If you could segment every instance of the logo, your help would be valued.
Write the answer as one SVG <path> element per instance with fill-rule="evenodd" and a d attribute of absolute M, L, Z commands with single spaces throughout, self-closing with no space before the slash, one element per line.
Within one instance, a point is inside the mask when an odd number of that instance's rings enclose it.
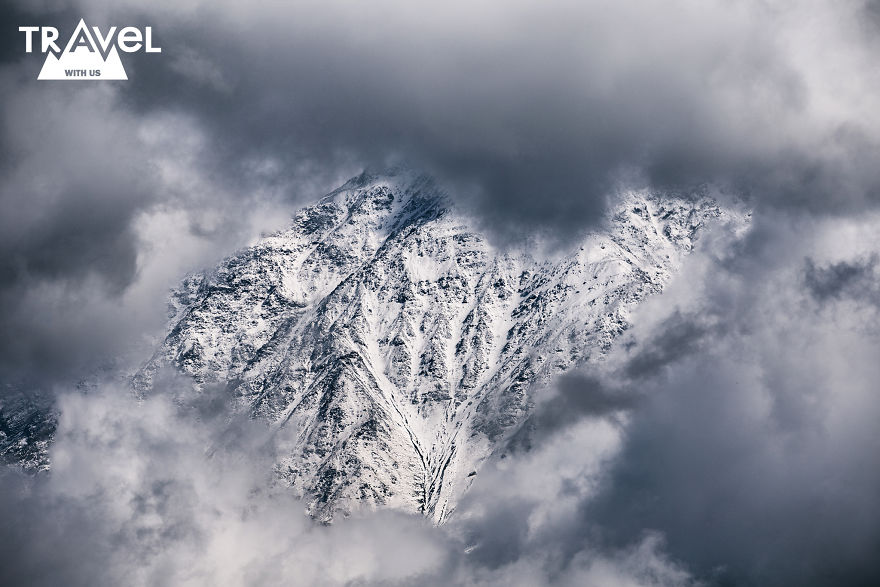
<path fill-rule="evenodd" d="M 56 42 L 59 36 L 59 30 L 53 27 L 21 26 L 18 31 L 25 33 L 25 52 L 30 53 L 34 51 L 35 33 L 39 33 L 40 51 L 47 54 L 37 80 L 127 80 L 128 78 L 118 52 L 131 53 L 142 51 L 148 53 L 160 53 L 162 49 L 152 45 L 152 28 L 122 27 L 111 26 L 106 32 L 102 32 L 99 27 L 88 28 L 82 18 L 62 51 Z"/>

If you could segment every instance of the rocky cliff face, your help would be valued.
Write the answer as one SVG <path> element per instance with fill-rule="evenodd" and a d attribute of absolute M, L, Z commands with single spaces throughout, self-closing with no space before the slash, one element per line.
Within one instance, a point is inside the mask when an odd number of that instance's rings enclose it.
<path fill-rule="evenodd" d="M 49 394 L 32 391 L 26 386 L 6 385 L 0 385 L 0 463 L 19 467 L 30 472 L 49 471 L 49 449 L 55 432 L 58 415 L 53 407 L 53 402 Z"/>
<path fill-rule="evenodd" d="M 501 447 L 529 413 L 532 393 L 561 372 L 599 359 L 626 326 L 629 310 L 647 296 L 659 292 L 705 226 L 729 214 L 707 198 L 687 199 L 645 193 L 629 195 L 609 219 L 606 231 L 589 236 L 567 253 L 548 260 L 494 248 L 427 178 L 403 172 L 379 176 L 363 174 L 297 214 L 289 228 L 226 260 L 213 272 L 189 277 L 174 294 L 172 323 L 162 346 L 135 379 L 138 389 L 147 394 L 161 369 L 169 367 L 191 376 L 195 386 L 226 384 L 239 408 L 270 422 L 284 441 L 284 456 L 277 468 L 281 479 L 310 502 L 311 514 L 324 521 L 358 507 L 383 506 L 421 512 L 440 523 L 449 516 L 483 460 Z"/>

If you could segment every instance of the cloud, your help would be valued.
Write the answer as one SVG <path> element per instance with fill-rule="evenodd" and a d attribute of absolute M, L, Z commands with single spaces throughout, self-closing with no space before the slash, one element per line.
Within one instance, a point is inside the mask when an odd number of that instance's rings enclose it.
<path fill-rule="evenodd" d="M 628 351 L 618 350 L 622 370 L 638 376 L 627 384 L 637 388 L 642 399 L 631 413 L 624 444 L 595 500 L 584 502 L 581 523 L 600 525 L 607 543 L 628 542 L 648 528 L 662 532 L 670 555 L 687 563 L 692 572 L 721 584 L 752 585 L 870 585 L 878 580 L 872 554 L 880 543 L 880 485 L 876 453 L 880 438 L 874 423 L 880 414 L 874 383 L 880 375 L 874 356 L 880 351 L 880 327 L 871 297 L 860 295 L 862 283 L 870 283 L 875 245 L 861 237 L 877 229 L 876 216 L 858 221 L 792 222 L 775 218 L 776 237 L 757 234 L 735 261 L 710 254 L 693 257 L 672 288 L 636 312 L 651 315 L 644 328 L 636 327 Z M 716 322 L 717 328 L 696 338 L 677 335 L 694 331 L 682 317 L 693 315 Z M 672 350 L 657 355 L 656 347 L 678 340 Z M 843 290 L 859 294 L 845 300 Z"/>
<path fill-rule="evenodd" d="M 679 358 L 687 356 L 696 352 L 707 337 L 719 335 L 718 328 L 708 324 L 705 315 L 684 315 L 679 311 L 675 311 L 671 316 L 666 317 L 657 335 L 648 341 L 644 342 L 637 353 L 626 364 L 626 374 L 635 379 L 653 376 L 663 367 L 668 364 L 673 363 Z"/>
<path fill-rule="evenodd" d="M 880 328 L 873 291 L 878 218 L 874 213 L 858 220 L 767 217 L 743 238 L 719 232 L 702 243 L 667 289 L 636 309 L 632 327 L 603 364 L 563 378 L 547 398 L 539 398 L 535 411 L 508 451 L 482 469 L 450 522 L 472 547 L 469 556 L 496 576 L 521 577 L 526 584 L 564 584 L 578 575 L 578 562 L 591 557 L 606 560 L 656 542 L 656 563 L 667 571 L 651 576 L 660 584 L 757 585 L 873 585 L 878 579 L 873 553 L 880 544 L 880 476 L 876 465 L 880 436 L 875 423 L 880 411 L 874 384 L 880 375 L 875 358 L 880 350 Z M 546 572 L 535 580 L 536 567 Z"/>
<path fill-rule="evenodd" d="M 362 511 L 329 527 L 314 524 L 304 514 L 304 505 L 272 482 L 275 439 L 266 424 L 231 415 L 222 386 L 194 395 L 172 380 L 140 404 L 123 388 L 107 385 L 94 392 L 62 395 L 62 416 L 49 477 L 3 478 L 3 515 L 21 523 L 3 527 L 3 580 L 52 584 L 64 577 L 69 584 L 328 584 L 525 585 L 874 584 L 879 511 L 876 420 L 880 412 L 873 384 L 880 376 L 876 360 L 880 323 L 855 310 L 875 306 L 862 296 L 818 296 L 805 286 L 809 258 L 819 282 L 860 283 L 845 276 L 866 274 L 875 248 L 869 238 L 880 223 L 875 214 L 858 220 L 768 219 L 743 238 L 721 234 L 705 240 L 667 289 L 638 307 L 631 330 L 602 365 L 566 377 L 535 407 L 528 443 L 518 443 L 483 466 L 449 522 L 437 529 L 418 516 Z"/>
<path fill-rule="evenodd" d="M 33 585 L 354 585 L 533 585 L 537 584 L 692 585 L 688 573 L 665 556 L 661 537 L 650 533 L 626 547 L 609 551 L 594 549 L 588 543 L 570 544 L 564 561 L 560 529 L 565 529 L 575 498 L 590 493 L 603 458 L 616 447 L 616 426 L 600 422 L 574 431 L 517 462 L 485 471 L 488 483 L 472 495 L 460 524 L 434 528 L 424 517 L 385 511 L 361 511 L 330 526 L 317 524 L 305 516 L 305 505 L 273 482 L 274 434 L 268 425 L 231 413 L 228 394 L 220 387 L 195 395 L 171 381 L 157 394 L 138 402 L 127 389 L 105 384 L 89 394 L 74 392 L 60 396 L 61 416 L 50 475 L 26 477 L 7 469 L 0 477 L 0 511 L 7 522 L 0 531 L 0 581 Z M 587 446 L 591 449 L 588 459 L 566 459 Z M 522 534 L 510 534 L 512 523 L 522 524 Z M 495 483 L 512 481 L 501 493 Z"/>
<path fill-rule="evenodd" d="M 317 525 L 305 516 L 303 504 L 281 491 L 273 490 L 271 432 L 266 425 L 245 419 L 229 420 L 229 410 L 202 409 L 204 402 L 175 403 L 167 393 L 138 402 L 128 391 L 108 386 L 89 396 L 77 393 L 61 396 L 62 413 L 50 476 L 22 478 L 7 470 L 2 479 L 4 519 L 19 523 L 3 525 L 1 575 L 4 582 L 20 582 L 33 585 L 206 585 L 350 584 L 356 582 L 400 581 L 427 572 L 444 563 L 447 546 L 443 535 L 430 529 L 425 520 L 386 512 L 328 527 Z"/>
<path fill-rule="evenodd" d="M 127 57 L 130 82 L 120 85 L 37 84 L 41 57 L 2 37 L 0 139 L 0 380 L 48 389 L 141 360 L 162 327 L 165 291 L 187 270 L 199 268 L 285 222 L 294 204 L 314 198 L 366 166 L 404 159 L 435 174 L 501 245 L 536 233 L 559 245 L 595 226 L 618 189 L 629 187 L 681 190 L 709 182 L 720 198 L 743 194 L 755 211 L 752 232 L 744 241 L 709 240 L 670 289 L 640 309 L 628 338 L 600 369 L 564 379 L 541 404 L 505 458 L 486 464 L 448 529 L 428 528 L 422 520 L 387 512 L 362 515 L 325 528 L 303 517 L 302 505 L 271 486 L 272 439 L 255 423 L 226 420 L 225 404 L 156 396 L 138 404 L 111 383 L 90 395 L 61 393 L 62 416 L 52 475 L 24 478 L 5 473 L 0 498 L 4 582 L 59 584 L 278 584 L 294 578 L 304 583 L 573 584 L 875 584 L 878 542 L 877 333 L 876 249 L 880 118 L 876 2 L 605 2 L 528 3 L 448 2 L 428 9 L 391 2 L 248 4 L 229 2 L 82 2 L 52 5 L 18 2 L 3 21 L 72 26 L 80 16 L 96 23 L 151 24 L 163 54 Z"/>
<path fill-rule="evenodd" d="M 263 185 L 239 194 L 205 172 L 203 161 L 210 146 L 204 133 L 190 115 L 164 112 L 141 116 L 127 109 L 115 87 L 100 84 L 71 87 L 36 82 L 15 86 L 24 69 L 17 63 L 0 70 L 0 85 L 5 86 L 1 148 L 6 162 L 0 172 L 0 294 L 0 380 L 46 389 L 88 376 L 109 363 L 127 364 L 131 354 L 143 360 L 146 339 L 159 333 L 164 319 L 166 293 L 187 271 L 196 270 L 255 239 L 261 232 L 281 227 L 291 210 L 283 186 Z"/>
<path fill-rule="evenodd" d="M 620 186 L 686 187 L 708 182 L 750 193 L 756 205 L 838 213 L 876 204 L 880 182 L 874 163 L 878 150 L 878 77 L 872 66 L 874 37 L 865 24 L 873 5 L 860 2 L 676 2 L 560 2 L 551 7 L 531 2 L 451 2 L 419 9 L 388 0 L 367 5 L 358 2 L 237 5 L 231 2 L 102 3 L 85 0 L 71 4 L 72 11 L 98 21 L 151 23 L 164 52 L 159 56 L 131 56 L 131 82 L 121 87 L 127 105 L 140 114 L 164 110 L 182 111 L 196 118 L 216 147 L 204 170 L 220 174 L 232 185 L 246 189 L 248 161 L 274 157 L 282 164 L 271 179 L 282 180 L 304 165 L 327 176 L 403 158 L 438 175 L 501 241 L 536 231 L 563 242 L 600 222 L 607 198 Z"/>
<path fill-rule="evenodd" d="M 824 267 L 818 267 L 811 258 L 806 258 L 804 281 L 809 292 L 819 301 L 849 297 L 861 300 L 880 302 L 880 278 L 877 274 L 878 256 L 875 254 L 870 257 L 851 261 L 840 261 Z"/>
<path fill-rule="evenodd" d="M 405 160 L 434 174 L 500 245 L 538 234 L 554 247 L 596 226 L 617 189 L 643 186 L 684 191 L 707 182 L 725 187 L 717 193 L 745 193 L 757 209 L 825 215 L 859 213 L 877 203 L 880 181 L 875 164 L 880 133 L 879 82 L 872 60 L 876 43 L 870 27 L 873 3 L 803 2 L 564 2 L 551 7 L 529 2 L 454 2 L 418 9 L 392 1 L 239 5 L 233 2 L 97 2 L 82 0 L 49 5 L 17 2 L 7 7 L 8 19 L 70 28 L 81 17 L 97 24 L 129 22 L 152 27 L 162 54 L 128 54 L 129 83 L 110 85 L 46 84 L 35 80 L 42 55 L 4 44 L 2 84 L 4 97 L 0 209 L 3 220 L 3 308 L 5 379 L 31 379 L 37 371 L 57 382 L 94 370 L 93 358 L 161 325 L 161 309 L 134 306 L 173 284 L 185 271 L 201 267 L 282 223 L 296 203 L 312 200 L 367 166 Z M 55 337 L 32 316 L 48 311 L 63 335 Z M 118 332 L 119 314 L 151 317 Z M 155 228 L 168 218 L 173 220 L 160 239 Z M 88 319 L 78 319 L 73 309 L 84 305 Z M 160 257 L 167 248 L 188 254 Z M 77 341 L 62 349 L 58 339 Z"/>

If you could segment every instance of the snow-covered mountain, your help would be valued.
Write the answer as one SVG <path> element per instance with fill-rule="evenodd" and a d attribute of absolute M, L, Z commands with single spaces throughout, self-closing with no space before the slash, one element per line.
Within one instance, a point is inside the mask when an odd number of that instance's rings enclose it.
<path fill-rule="evenodd" d="M 439 523 L 448 517 L 486 458 L 501 449 L 529 413 L 534 393 L 559 373 L 600 359 L 627 324 L 629 312 L 640 300 L 661 290 L 706 225 L 731 216 L 709 198 L 630 193 L 611 214 L 605 230 L 587 237 L 567 253 L 547 258 L 496 249 L 428 178 L 407 172 L 390 172 L 382 175 L 363 174 L 297 214 L 288 228 L 231 257 L 212 272 L 189 277 L 173 295 L 173 315 L 165 342 L 134 380 L 141 393 L 149 393 L 158 372 L 169 367 L 192 377 L 195 386 L 226 384 L 239 408 L 268 421 L 285 443 L 277 474 L 310 503 L 310 513 L 323 521 L 359 507 L 383 506 L 421 512 Z"/>
<path fill-rule="evenodd" d="M 30 472 L 45 471 L 49 469 L 49 449 L 55 433 L 58 415 L 54 408 L 51 396 L 24 386 L 5 384 L 0 387 L 0 463 L 19 467 Z"/>

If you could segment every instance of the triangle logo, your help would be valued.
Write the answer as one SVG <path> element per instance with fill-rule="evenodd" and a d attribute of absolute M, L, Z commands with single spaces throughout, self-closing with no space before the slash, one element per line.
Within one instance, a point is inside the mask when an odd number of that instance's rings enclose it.
<path fill-rule="evenodd" d="M 110 48 L 106 55 L 102 55 L 101 48 L 95 41 L 85 22 L 81 19 L 60 57 L 49 51 L 37 80 L 69 80 L 74 79 L 127 80 L 128 78 L 115 45 Z M 107 44 L 103 38 L 102 43 Z"/>

